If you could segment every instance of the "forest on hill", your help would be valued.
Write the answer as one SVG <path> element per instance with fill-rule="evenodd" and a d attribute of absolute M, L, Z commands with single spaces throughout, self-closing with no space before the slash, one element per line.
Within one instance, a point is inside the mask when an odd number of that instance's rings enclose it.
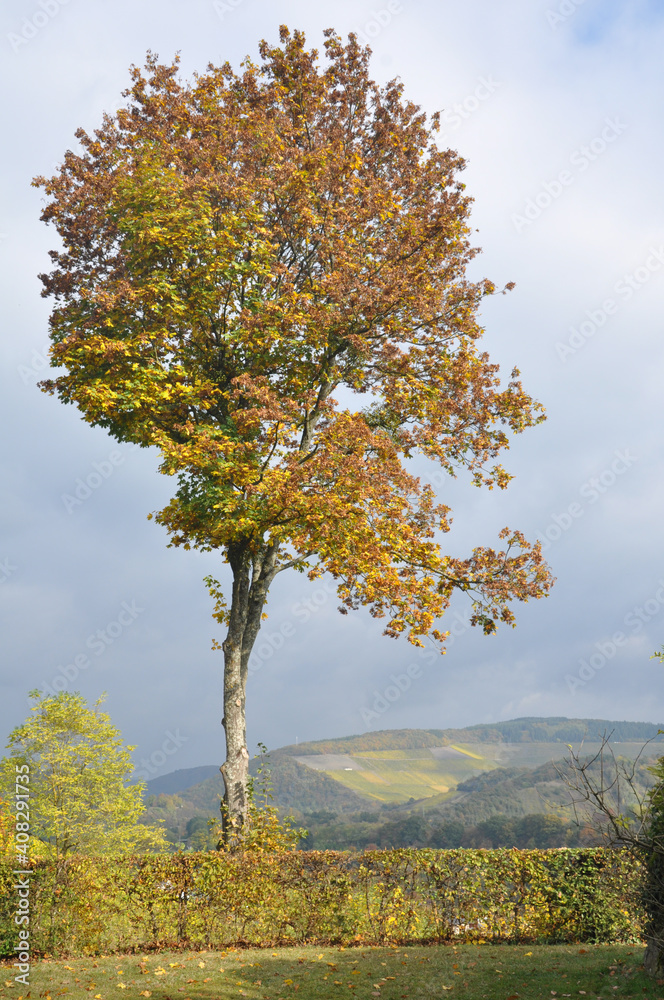
<path fill-rule="evenodd" d="M 633 760 L 647 740 L 651 740 L 635 773 L 638 793 L 644 795 L 652 780 L 647 766 L 660 752 L 662 739 L 655 724 L 611 721 L 527 718 L 457 730 L 388 730 L 279 748 L 251 765 L 259 798 L 276 806 L 281 816 L 291 815 L 296 825 L 309 831 L 301 846 L 309 849 L 424 846 L 439 847 L 555 847 L 599 843 L 597 816 L 578 817 L 562 773 L 568 742 L 595 754 L 601 735 L 610 736 L 613 753 Z M 189 848 L 213 846 L 206 820 L 217 817 L 223 784 L 217 768 L 196 768 L 159 777 L 148 783 L 145 821 L 163 823 L 172 842 Z"/>
<path fill-rule="evenodd" d="M 662 741 L 664 736 L 661 732 L 662 727 L 652 723 L 595 719 L 582 719 L 525 717 L 520 719 L 488 724 L 477 724 L 460 729 L 386 730 L 365 733 L 361 735 L 314 741 L 282 747 L 272 753 L 276 755 L 334 754 L 397 749 L 431 748 L 456 742 L 506 743 L 543 742 L 578 743 L 584 740 L 596 741 L 605 735 L 615 742 L 630 742 L 651 740 Z"/>

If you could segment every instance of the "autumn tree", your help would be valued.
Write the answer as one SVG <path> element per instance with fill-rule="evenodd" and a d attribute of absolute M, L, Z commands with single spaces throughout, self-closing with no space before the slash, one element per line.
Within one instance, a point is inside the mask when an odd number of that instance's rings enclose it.
<path fill-rule="evenodd" d="M 38 854 L 51 857 L 60 865 L 72 854 L 117 854 L 164 848 L 166 843 L 160 830 L 143 825 L 138 821 L 144 810 L 142 799 L 143 783 L 128 783 L 132 772 L 131 747 L 124 746 L 120 732 L 112 724 L 108 715 L 100 710 L 102 698 L 90 709 L 81 694 L 64 692 L 52 697 L 33 690 L 30 694 L 33 701 L 31 716 L 10 733 L 7 747 L 10 753 L 0 761 L 0 790 L 10 801 L 19 773 L 23 782 L 19 787 L 28 792 L 28 816 L 30 833 L 39 846 Z"/>
<path fill-rule="evenodd" d="M 286 569 L 335 578 L 342 612 L 362 606 L 386 621 L 385 634 L 420 645 L 427 634 L 443 648 L 445 636 L 437 624 L 457 588 L 475 597 L 472 623 L 491 633 L 499 621 L 514 622 L 508 602 L 542 596 L 552 583 L 538 546 L 530 546 L 519 531 L 502 531 L 503 551 L 478 547 L 466 559 L 443 554 L 438 540 L 450 527 L 450 510 L 404 466 L 404 459 L 424 455 L 452 476 L 466 469 L 477 486 L 505 488 L 510 477 L 495 460 L 510 436 L 543 420 L 542 408 L 524 392 L 515 370 L 506 386 L 478 343 L 483 332 L 477 314 L 483 298 L 497 291 L 489 280 L 469 281 L 466 268 L 478 251 L 470 245 L 469 199 L 457 177 L 465 163 L 456 153 L 436 146 L 438 123 L 405 98 L 398 80 L 379 86 L 368 77 L 369 49 L 326 31 L 324 65 L 300 33 L 281 27 L 281 46 L 260 45 L 260 64 L 247 59 L 238 74 L 227 64 L 182 82 L 176 61 L 164 66 L 149 52 L 145 72 L 133 66 L 126 104 L 91 134 L 78 130 L 79 152 L 69 151 L 54 177 L 34 179 L 48 197 L 42 220 L 54 224 L 62 240 L 42 293 L 55 299 L 51 320 L 52 364 L 61 371 L 42 388 L 79 407 L 86 422 L 107 428 L 116 439 L 160 448 L 163 473 L 178 476 L 178 489 L 156 520 L 168 530 L 171 544 L 220 551 L 233 576 L 227 602 L 215 580 L 207 579 L 223 625 L 226 831 L 240 831 L 247 815 L 246 681 L 249 656 L 260 627 L 269 586 Z"/>

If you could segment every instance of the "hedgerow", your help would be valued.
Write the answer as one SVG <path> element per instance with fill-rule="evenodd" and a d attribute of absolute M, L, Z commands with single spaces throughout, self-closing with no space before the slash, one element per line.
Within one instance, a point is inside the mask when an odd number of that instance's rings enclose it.
<path fill-rule="evenodd" d="M 370 851 L 359 854 L 299 851 L 146 855 L 125 858 L 77 857 L 60 866 L 46 860 L 32 861 L 30 881 L 30 935 L 33 952 L 63 956 L 173 948 L 221 948 L 246 945 L 271 947 L 284 944 L 419 944 L 450 941 L 501 942 L 565 942 L 636 941 L 642 938 L 644 916 L 638 897 L 644 875 L 638 860 L 625 851 L 591 848 L 548 850 L 413 850 Z M 9 862 L 0 863 L 0 946 L 4 955 L 13 954 L 17 940 L 15 875 Z"/>

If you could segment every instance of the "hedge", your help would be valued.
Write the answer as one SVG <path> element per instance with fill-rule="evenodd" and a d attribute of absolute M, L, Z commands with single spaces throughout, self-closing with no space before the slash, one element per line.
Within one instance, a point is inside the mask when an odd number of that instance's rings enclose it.
<path fill-rule="evenodd" d="M 246 945 L 271 947 L 284 944 L 421 944 L 446 941 L 505 942 L 567 942 L 636 941 L 642 938 L 643 916 L 638 894 L 643 875 L 639 862 L 626 852 L 596 848 L 547 850 L 384 850 L 353 854 L 330 851 L 226 854 L 213 852 L 119 858 L 77 857 L 58 869 L 52 862 L 34 861 L 30 877 L 30 942 L 34 953 L 64 956 L 171 948 L 223 948 Z M 11 955 L 17 942 L 15 876 L 9 863 L 0 863 L 2 899 L 0 914 L 0 953 Z"/>

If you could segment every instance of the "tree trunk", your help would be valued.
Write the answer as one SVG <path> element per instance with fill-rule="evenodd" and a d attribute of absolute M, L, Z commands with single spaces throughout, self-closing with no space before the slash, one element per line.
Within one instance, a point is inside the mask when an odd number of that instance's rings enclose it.
<path fill-rule="evenodd" d="M 278 545 L 269 542 L 262 545 L 258 554 L 252 553 L 248 543 L 239 543 L 228 551 L 229 560 L 233 573 L 233 587 L 227 636 L 222 646 L 224 655 L 224 716 L 222 720 L 226 741 L 226 761 L 220 768 L 224 781 L 225 793 L 221 808 L 224 846 L 231 848 L 240 844 L 248 820 L 249 804 L 248 793 L 249 759 L 246 736 L 246 687 L 249 657 L 259 631 L 268 590 L 275 575 Z"/>
<path fill-rule="evenodd" d="M 647 940 L 647 945 L 644 960 L 644 969 L 647 974 L 653 977 L 660 978 L 664 975 L 664 941 L 660 938 L 649 936 Z"/>

